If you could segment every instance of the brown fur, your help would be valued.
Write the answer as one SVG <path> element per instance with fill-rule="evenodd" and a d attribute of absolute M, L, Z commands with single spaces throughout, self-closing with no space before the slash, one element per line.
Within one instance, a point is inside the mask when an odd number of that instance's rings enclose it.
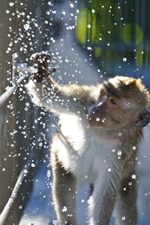
<path fill-rule="evenodd" d="M 132 179 L 132 175 L 137 173 L 135 171 L 136 156 L 139 143 L 142 137 L 142 127 L 146 126 L 150 120 L 150 111 L 148 107 L 150 102 L 148 93 L 140 79 L 118 76 L 110 79 L 102 85 L 92 86 L 79 86 L 75 84 L 61 86 L 57 83 L 49 76 L 47 78 L 46 65 L 42 78 L 41 66 L 43 62 L 38 61 L 38 66 L 42 82 L 44 83 L 29 82 L 28 89 L 34 98 L 34 102 L 41 107 L 45 107 L 60 117 L 60 129 L 53 140 L 52 147 L 52 153 L 53 159 L 52 163 L 53 177 L 53 196 L 58 219 L 60 225 L 68 224 L 69 225 L 77 225 L 75 209 L 76 183 L 89 182 L 94 185 L 93 193 L 89 201 L 89 220 L 92 225 L 109 225 L 112 212 L 116 203 L 116 208 L 115 212 L 117 225 L 136 225 L 137 219 L 136 199 L 137 195 L 137 181 Z M 35 59 L 42 55 L 35 55 Z M 129 186 L 129 182 L 132 182 L 132 186 Z M 102 93 L 103 88 L 107 91 Z M 36 80 L 38 72 L 34 77 Z M 121 219 L 125 216 L 125 220 Z M 123 189 L 126 188 L 126 193 Z"/>
<path fill-rule="evenodd" d="M 114 79 L 113 78 L 104 83 L 104 86 L 108 92 L 109 93 L 119 99 L 124 98 L 132 100 L 132 98 L 134 102 L 138 102 L 140 106 L 145 107 L 146 107 L 149 98 L 149 94 L 145 87 L 142 83 L 141 79 L 137 79 L 126 77 L 122 77 L 118 76 L 116 80 Z"/>

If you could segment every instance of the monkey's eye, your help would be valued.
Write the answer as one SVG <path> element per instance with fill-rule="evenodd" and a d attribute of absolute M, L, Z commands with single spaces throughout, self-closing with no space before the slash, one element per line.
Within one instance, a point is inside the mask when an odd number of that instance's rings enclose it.
<path fill-rule="evenodd" d="M 110 102 L 115 105 L 117 105 L 114 99 L 110 98 Z"/>
<path fill-rule="evenodd" d="M 103 96 L 107 95 L 105 90 L 102 89 L 100 93 L 101 96 Z"/>

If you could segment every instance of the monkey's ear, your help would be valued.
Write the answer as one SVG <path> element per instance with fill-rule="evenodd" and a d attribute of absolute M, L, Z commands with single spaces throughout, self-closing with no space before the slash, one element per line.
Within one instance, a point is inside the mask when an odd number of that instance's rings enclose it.
<path fill-rule="evenodd" d="M 139 115 L 139 116 L 136 122 L 136 125 L 140 127 L 145 127 L 150 121 L 150 107 L 146 109 Z"/>

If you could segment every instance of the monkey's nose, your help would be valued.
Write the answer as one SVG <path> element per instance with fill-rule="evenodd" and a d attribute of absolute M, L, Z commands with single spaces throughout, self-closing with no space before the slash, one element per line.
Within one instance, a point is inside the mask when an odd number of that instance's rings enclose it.
<path fill-rule="evenodd" d="M 93 112 L 91 113 L 95 114 L 100 113 L 101 109 L 101 105 L 96 105 L 95 107 L 94 105 Z"/>

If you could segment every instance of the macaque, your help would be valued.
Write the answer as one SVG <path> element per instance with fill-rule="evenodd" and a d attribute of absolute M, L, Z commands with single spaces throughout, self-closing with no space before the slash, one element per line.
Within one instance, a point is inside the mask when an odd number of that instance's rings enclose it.
<path fill-rule="evenodd" d="M 50 67 L 50 56 L 42 52 L 33 55 L 34 64 L 37 68 L 37 72 L 33 74 L 26 87 L 30 95 L 32 95 L 32 100 L 37 106 L 44 107 L 59 117 L 59 128 L 52 141 L 51 148 L 51 159 L 53 175 L 53 197 L 59 225 L 77 225 L 76 212 L 76 191 L 78 186 L 84 183 L 89 183 L 92 188 L 92 192 L 88 202 L 88 208 L 87 223 L 91 225 L 108 225 L 113 211 L 115 215 L 117 225 L 137 225 L 137 211 L 136 207 L 137 191 L 136 158 L 139 144 L 142 138 L 142 128 L 148 124 L 150 120 L 150 108 L 149 110 L 150 97 L 148 92 L 145 88 L 140 79 L 136 79 L 129 77 L 118 76 L 109 79 L 102 84 L 95 86 L 80 86 L 76 84 L 61 85 L 54 81 L 51 75 L 51 73 L 56 71 Z"/>

